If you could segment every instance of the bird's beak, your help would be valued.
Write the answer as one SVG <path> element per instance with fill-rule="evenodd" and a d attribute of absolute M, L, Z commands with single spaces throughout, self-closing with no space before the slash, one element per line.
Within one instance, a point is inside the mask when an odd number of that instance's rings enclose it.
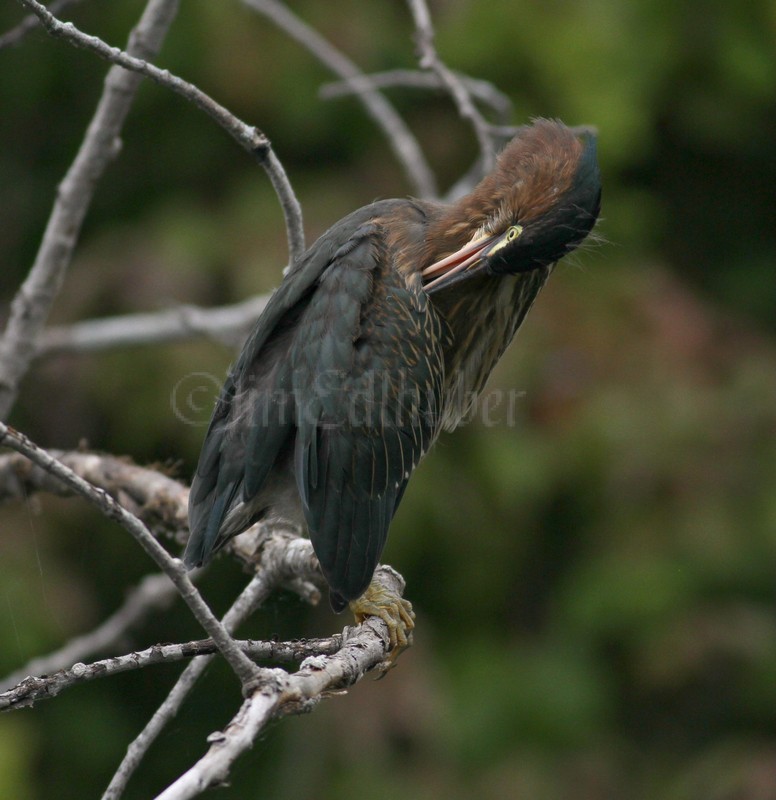
<path fill-rule="evenodd" d="M 435 262 L 422 271 L 426 291 L 447 287 L 463 279 L 479 272 L 478 266 L 486 252 L 500 236 L 495 234 L 475 238 L 458 250 Z"/>

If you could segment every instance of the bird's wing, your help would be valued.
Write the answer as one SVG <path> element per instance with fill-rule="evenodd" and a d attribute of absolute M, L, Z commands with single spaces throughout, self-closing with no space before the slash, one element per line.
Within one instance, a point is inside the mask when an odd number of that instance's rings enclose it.
<path fill-rule="evenodd" d="M 430 309 L 425 293 L 408 285 L 389 261 L 382 232 L 374 223 L 366 223 L 339 250 L 304 311 L 290 351 L 293 391 L 297 410 L 294 471 L 311 540 L 331 590 L 332 605 L 338 610 L 365 591 L 381 554 L 390 523 L 411 474 L 435 437 L 443 373 L 441 321 Z"/>
<path fill-rule="evenodd" d="M 248 338 L 219 395 L 204 441 L 192 484 L 189 501 L 190 535 L 184 558 L 188 566 L 202 565 L 228 538 L 246 528 L 251 520 L 238 518 L 225 530 L 224 521 L 231 509 L 259 492 L 294 428 L 295 416 L 292 394 L 291 370 L 288 351 L 301 316 L 318 289 L 319 280 L 335 265 L 357 231 L 370 219 L 389 212 L 407 201 L 381 201 L 352 213 L 322 235 L 289 272 L 271 298 Z"/>

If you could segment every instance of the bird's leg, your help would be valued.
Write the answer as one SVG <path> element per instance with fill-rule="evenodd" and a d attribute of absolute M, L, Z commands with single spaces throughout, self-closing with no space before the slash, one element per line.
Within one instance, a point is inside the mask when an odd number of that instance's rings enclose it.
<path fill-rule="evenodd" d="M 376 571 L 372 581 L 363 595 L 349 604 L 357 623 L 361 623 L 369 616 L 377 617 L 384 621 L 389 630 L 390 644 L 392 649 L 388 659 L 390 665 L 401 652 L 412 644 L 412 633 L 415 616 L 410 602 L 401 596 L 404 586 L 404 581 L 398 573 L 387 565 L 380 565 Z"/>

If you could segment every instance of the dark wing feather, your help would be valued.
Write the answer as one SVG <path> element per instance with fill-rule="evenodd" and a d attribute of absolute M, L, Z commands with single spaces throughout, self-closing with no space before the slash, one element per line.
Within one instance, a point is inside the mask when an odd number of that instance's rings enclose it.
<path fill-rule="evenodd" d="M 296 413 L 291 396 L 292 384 L 288 350 L 301 316 L 317 290 L 318 283 L 357 230 L 373 217 L 388 213 L 397 205 L 406 205 L 406 201 L 383 201 L 358 210 L 341 221 L 321 236 L 289 272 L 271 298 L 249 337 L 218 398 L 193 479 L 189 502 L 190 538 L 183 558 L 189 567 L 204 563 L 229 538 L 247 527 L 251 519 L 238 520 L 226 528 L 224 521 L 235 506 L 258 494 L 294 431 Z M 328 345 L 336 350 L 336 342 Z"/>
<path fill-rule="evenodd" d="M 397 270 L 387 262 L 382 230 L 368 223 L 338 252 L 303 313 L 290 353 L 297 413 L 294 470 L 311 539 L 330 589 L 335 610 L 361 595 L 369 583 L 384 546 L 391 521 L 408 479 L 435 436 L 442 371 L 441 326 L 421 290 L 408 287 Z"/>
<path fill-rule="evenodd" d="M 239 469 L 235 463 L 229 464 L 222 459 L 222 449 L 235 393 L 235 383 L 231 374 L 222 389 L 209 425 L 191 487 L 189 498 L 189 524 L 191 532 L 184 555 L 184 561 L 188 567 L 198 566 L 205 562 L 214 549 L 221 522 L 236 493 Z"/>

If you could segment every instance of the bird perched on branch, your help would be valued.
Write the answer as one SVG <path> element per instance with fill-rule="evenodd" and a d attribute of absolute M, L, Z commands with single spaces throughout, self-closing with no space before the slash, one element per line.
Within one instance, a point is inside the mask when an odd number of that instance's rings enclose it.
<path fill-rule="evenodd" d="M 358 619 L 373 613 L 387 620 L 394 645 L 404 645 L 413 624 L 410 604 L 370 586 L 392 519 L 413 471 L 443 429 L 455 429 L 513 337 L 556 262 L 579 245 L 593 227 L 600 209 L 600 180 L 592 134 L 577 135 L 560 122 L 540 120 L 522 130 L 502 151 L 495 170 L 455 204 L 408 199 L 382 200 L 353 212 L 324 233 L 288 272 L 253 329 L 219 396 L 203 446 L 189 496 L 190 536 L 183 560 L 190 567 L 202 564 L 227 541 L 261 519 L 281 520 L 307 530 L 326 580 L 333 609 L 340 612 L 349 602 Z"/>

